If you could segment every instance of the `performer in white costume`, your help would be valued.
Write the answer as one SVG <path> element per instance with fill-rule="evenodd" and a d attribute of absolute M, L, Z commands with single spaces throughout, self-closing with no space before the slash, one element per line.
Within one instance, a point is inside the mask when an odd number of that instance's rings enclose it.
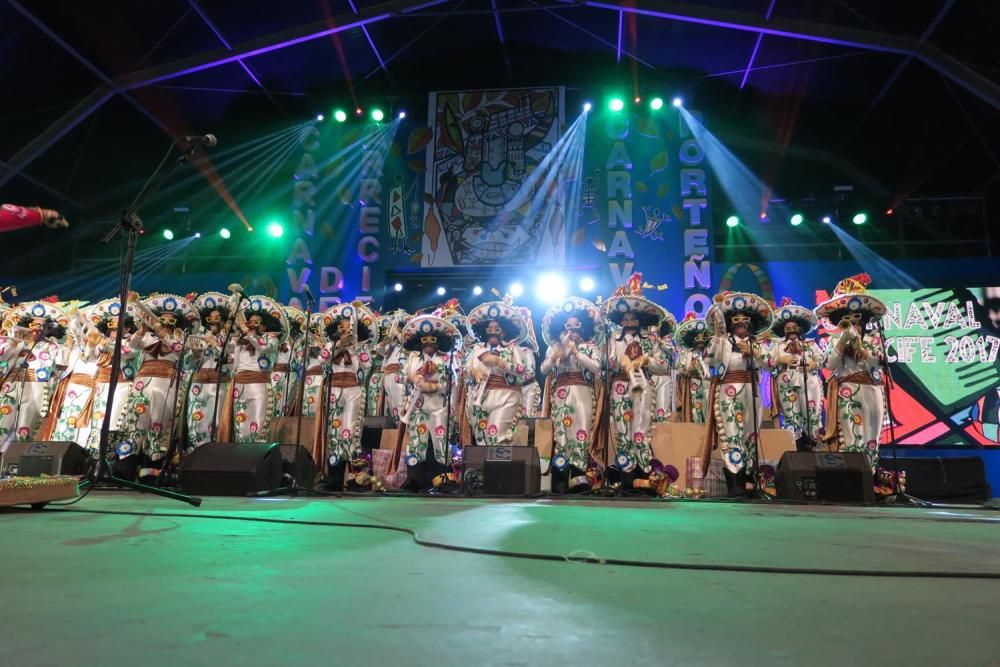
<path fill-rule="evenodd" d="M 812 310 L 793 304 L 787 297 L 775 312 L 771 330 L 776 339 L 769 349 L 768 365 L 772 375 L 771 391 L 772 407 L 780 413 L 782 428 L 792 431 L 799 450 L 806 451 L 820 443 L 820 430 L 823 402 L 823 386 L 819 371 L 823 361 L 823 355 L 815 341 L 805 337 L 817 327 L 817 318 Z"/>

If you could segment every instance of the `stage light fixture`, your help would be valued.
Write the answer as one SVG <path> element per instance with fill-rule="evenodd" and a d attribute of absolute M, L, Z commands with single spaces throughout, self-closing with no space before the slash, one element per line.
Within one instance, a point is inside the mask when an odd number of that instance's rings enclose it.
<path fill-rule="evenodd" d="M 362 107 L 358 106 L 355 110 L 355 114 L 358 116 L 362 116 L 363 115 L 363 111 Z"/>
<path fill-rule="evenodd" d="M 163 237 L 167 240 L 172 240 L 174 239 L 174 235 L 173 231 L 168 228 L 165 228 L 162 232 Z"/>
<path fill-rule="evenodd" d="M 831 224 L 832 220 L 831 216 L 827 215 L 822 217 L 821 221 L 825 224 Z"/>
<path fill-rule="evenodd" d="M 371 118 L 376 122 L 381 122 L 384 118 L 384 113 L 379 109 L 377 108 L 372 110 L 371 114 Z"/>
<path fill-rule="evenodd" d="M 437 295 L 440 296 L 444 296 L 445 294 L 448 290 L 442 287 L 438 287 L 437 290 Z"/>
<path fill-rule="evenodd" d="M 640 104 L 641 102 L 641 97 L 639 96 L 635 96 L 634 99 L 634 103 L 636 104 Z"/>
<path fill-rule="evenodd" d="M 276 221 L 273 221 L 268 224 L 267 230 L 270 236 L 276 238 L 280 238 L 284 233 L 284 229 L 282 224 Z"/>
<path fill-rule="evenodd" d="M 201 234 L 200 232 L 196 232 L 194 235 L 195 240 L 196 239 L 200 239 L 201 238 Z"/>
<path fill-rule="evenodd" d="M 864 212 L 859 212 L 853 216 L 852 220 L 854 225 L 860 225 L 864 224 L 867 220 L 867 216 Z"/>
<path fill-rule="evenodd" d="M 316 121 L 321 122 L 323 121 L 325 117 L 324 114 L 321 113 L 316 115 Z"/>
<path fill-rule="evenodd" d="M 224 227 L 219 230 L 219 232 L 220 236 L 224 239 L 228 239 L 231 237 L 231 233 L 229 229 Z"/>
<path fill-rule="evenodd" d="M 547 273 L 540 276 L 536 283 L 536 298 L 543 303 L 550 304 L 560 300 L 566 296 L 567 290 L 567 285 L 565 280 L 561 275 L 554 273 Z"/>
<path fill-rule="evenodd" d="M 478 285 L 475 285 L 472 290 L 474 295 L 478 296 L 482 295 L 483 291 L 482 287 Z"/>
<path fill-rule="evenodd" d="M 683 103 L 683 102 L 682 98 L 678 97 L 674 97 L 672 101 L 672 106 L 676 108 L 682 107 Z"/>
<path fill-rule="evenodd" d="M 616 112 L 621 112 L 624 108 L 624 101 L 620 98 L 612 98 L 609 103 L 609 107 L 611 111 Z"/>
<path fill-rule="evenodd" d="M 655 111 L 660 110 L 664 106 L 664 102 L 662 98 L 658 97 L 654 97 L 650 103 L 650 108 Z"/>
<path fill-rule="evenodd" d="M 398 118 L 401 120 L 406 118 L 406 112 L 404 111 L 400 111 L 398 115 Z"/>
<path fill-rule="evenodd" d="M 585 102 L 583 105 L 583 112 L 589 112 L 592 108 L 592 104 L 589 102 Z"/>
<path fill-rule="evenodd" d="M 393 290 L 396 292 L 400 292 L 403 290 L 403 286 L 401 283 L 397 282 L 393 285 Z"/>
<path fill-rule="evenodd" d="M 734 228 L 738 226 L 740 221 L 738 217 L 734 215 L 735 216 L 729 216 L 726 220 L 726 225 L 731 228 Z"/>
<path fill-rule="evenodd" d="M 801 214 L 795 213 L 797 214 L 792 215 L 790 219 L 790 224 L 793 226 L 797 226 L 801 225 L 804 221 L 804 216 Z"/>
<path fill-rule="evenodd" d="M 341 109 L 334 110 L 334 117 L 337 122 L 342 123 L 347 120 L 347 115 L 345 111 Z"/>
<path fill-rule="evenodd" d="M 580 280 L 579 285 L 581 290 L 588 293 L 594 290 L 596 285 L 594 280 L 589 277 L 585 277 Z"/>
<path fill-rule="evenodd" d="M 524 293 L 524 289 L 523 285 L 519 282 L 513 282 L 510 287 L 510 292 L 511 296 L 515 297 L 519 297 Z"/>

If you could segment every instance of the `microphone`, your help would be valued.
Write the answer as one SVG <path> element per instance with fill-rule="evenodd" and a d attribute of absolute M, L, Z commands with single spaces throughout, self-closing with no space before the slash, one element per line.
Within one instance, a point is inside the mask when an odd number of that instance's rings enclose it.
<path fill-rule="evenodd" d="M 309 302 L 314 304 L 315 300 L 313 295 L 308 285 L 304 283 L 302 287 L 303 292 L 306 296 Z"/>
<path fill-rule="evenodd" d="M 214 134 L 204 134 L 206 135 L 188 136 L 184 136 L 178 139 L 178 143 L 185 145 L 192 149 L 198 146 L 202 146 L 206 148 L 211 148 L 217 145 L 218 141 Z"/>
<path fill-rule="evenodd" d="M 249 297 L 245 293 L 242 285 L 238 283 L 233 283 L 228 286 L 228 290 L 233 294 L 241 297 L 241 301 L 250 301 Z"/>

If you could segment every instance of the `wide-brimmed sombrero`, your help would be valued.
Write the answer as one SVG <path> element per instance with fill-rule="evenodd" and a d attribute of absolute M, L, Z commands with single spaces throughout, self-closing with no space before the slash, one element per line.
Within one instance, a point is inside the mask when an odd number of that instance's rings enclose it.
<path fill-rule="evenodd" d="M 197 334 L 201 328 L 201 320 L 198 312 L 190 301 L 184 297 L 172 294 L 156 294 L 143 300 L 143 305 L 158 316 L 164 313 L 173 313 L 177 320 L 177 327 L 182 329 L 191 334 Z"/>
<path fill-rule="evenodd" d="M 411 351 L 418 351 L 422 349 L 425 337 L 434 337 L 439 350 L 445 352 L 451 351 L 460 334 L 457 328 L 449 322 L 439 317 L 431 315 L 421 315 L 410 320 L 403 329 L 404 348 Z"/>
<path fill-rule="evenodd" d="M 567 320 L 575 316 L 582 324 L 581 337 L 584 342 L 590 342 L 594 340 L 602 320 L 599 309 L 596 305 L 585 299 L 577 297 L 567 297 L 547 310 L 542 320 L 542 336 L 547 345 L 552 345 L 560 340 Z"/>
<path fill-rule="evenodd" d="M 213 310 L 219 310 L 223 323 L 229 318 L 233 296 L 217 292 L 205 292 L 196 297 L 192 302 L 203 321 Z"/>
<path fill-rule="evenodd" d="M 46 320 L 50 326 L 61 330 L 59 336 L 64 333 L 70 322 L 70 317 L 65 311 L 53 304 L 45 301 L 31 301 L 21 303 L 13 307 L 4 314 L 3 331 L 8 331 L 14 326 L 27 326 L 30 321 L 37 318 Z"/>
<path fill-rule="evenodd" d="M 705 319 L 696 317 L 695 313 L 689 311 L 686 315 L 684 320 L 679 323 L 674 332 L 674 340 L 682 347 L 689 349 L 695 349 L 694 339 L 699 334 L 703 334 L 707 337 L 711 337 L 711 332 Z"/>
<path fill-rule="evenodd" d="M 828 319 L 835 327 L 846 314 L 859 313 L 868 317 L 880 317 L 887 312 L 886 304 L 879 299 L 867 293 L 866 288 L 871 282 L 871 278 L 865 272 L 842 280 L 838 283 L 831 298 L 817 306 L 814 311 L 817 316 Z"/>
<path fill-rule="evenodd" d="M 373 314 L 369 309 L 358 302 L 336 304 L 323 313 L 321 321 L 322 332 L 326 340 L 337 341 L 336 328 L 339 322 L 346 319 L 351 322 L 354 335 L 358 342 L 377 342 L 378 330 L 377 323 Z"/>
<path fill-rule="evenodd" d="M 286 305 L 283 307 L 288 325 L 289 334 L 293 337 L 299 338 L 306 330 L 306 312 L 296 306 Z"/>
<path fill-rule="evenodd" d="M 527 336 L 527 326 L 522 316 L 516 307 L 503 301 L 492 301 L 481 304 L 473 309 L 468 315 L 469 326 L 479 340 L 486 340 L 485 328 L 490 321 L 498 321 L 504 330 L 507 342 L 514 342 L 521 343 Z"/>
<path fill-rule="evenodd" d="M 525 338 L 522 344 L 526 346 L 536 354 L 538 353 L 540 349 L 534 328 L 533 317 L 531 310 L 525 307 L 518 307 L 518 311 L 526 325 L 527 333 Z"/>
<path fill-rule="evenodd" d="M 771 332 L 778 337 L 783 337 L 785 333 L 785 325 L 790 322 L 798 323 L 800 336 L 804 336 L 814 330 L 817 325 L 817 318 L 813 311 L 805 307 L 792 303 L 787 297 L 782 300 L 781 306 L 774 311 Z"/>
<path fill-rule="evenodd" d="M 633 312 L 639 321 L 640 328 L 657 327 L 668 314 L 663 308 L 642 295 L 642 278 L 641 274 L 636 273 L 623 285 L 617 288 L 609 299 L 602 304 L 602 315 L 615 324 L 620 324 L 626 313 Z"/>
<path fill-rule="evenodd" d="M 770 304 L 760 296 L 744 292 L 724 292 L 715 296 L 715 303 L 709 308 L 722 314 L 728 326 L 731 319 L 734 315 L 745 315 L 749 317 L 751 322 L 750 328 L 754 335 L 759 335 L 770 328 L 773 315 L 773 310 Z"/>

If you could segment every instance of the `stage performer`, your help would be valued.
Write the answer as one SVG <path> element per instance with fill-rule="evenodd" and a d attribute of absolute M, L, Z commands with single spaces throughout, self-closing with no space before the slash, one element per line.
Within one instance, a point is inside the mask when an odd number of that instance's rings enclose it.
<path fill-rule="evenodd" d="M 37 435 L 38 439 L 46 441 L 54 440 L 75 442 L 81 446 L 85 446 L 90 434 L 91 418 L 99 359 L 102 351 L 103 336 L 95 327 L 90 318 L 90 309 L 81 310 L 74 308 L 69 311 L 70 321 L 61 354 L 65 359 L 65 368 L 57 379 L 48 414 Z"/>
<path fill-rule="evenodd" d="M 518 310 L 512 306 L 510 297 L 503 300 L 486 302 L 473 309 L 468 316 L 469 325 L 479 341 L 468 353 L 466 364 L 467 389 L 465 410 L 476 445 L 510 444 L 521 412 L 521 386 L 529 380 L 534 371 L 525 365 L 520 345 L 527 335 L 527 326 Z"/>
<path fill-rule="evenodd" d="M 1 204 L 0 209 L 0 232 L 4 232 L 41 225 L 55 229 L 68 227 L 69 223 L 58 211 L 37 207 L 27 207 L 10 204 Z"/>
<path fill-rule="evenodd" d="M 792 432 L 800 451 L 810 450 L 820 442 L 820 428 L 823 398 L 823 387 L 819 369 L 823 361 L 822 354 L 815 341 L 806 338 L 817 326 L 816 315 L 809 309 L 792 303 L 786 297 L 774 314 L 771 331 L 776 338 L 769 351 L 768 366 L 772 376 L 771 391 L 772 407 L 780 412 L 782 427 Z"/>
<path fill-rule="evenodd" d="M 331 355 L 332 345 L 328 344 L 321 332 L 322 313 L 312 313 L 309 325 L 306 360 L 306 370 L 303 379 L 304 386 L 302 399 L 301 412 L 304 418 L 315 418 L 320 411 L 323 388 L 323 380 Z"/>
<path fill-rule="evenodd" d="M 32 440 L 48 413 L 53 379 L 57 371 L 56 364 L 69 322 L 69 316 L 54 304 L 46 301 L 24 302 L 12 308 L 4 315 L 3 332 L 7 346 L 17 349 L 17 356 L 11 359 L 0 380 L 0 435 L 5 443 L 9 439 L 21 441 Z"/>
<path fill-rule="evenodd" d="M 359 451 L 362 431 L 364 394 L 362 384 L 370 372 L 370 356 L 366 350 L 377 328 L 374 316 L 360 301 L 334 305 L 323 314 L 321 324 L 326 337 L 329 360 L 327 368 L 328 373 L 323 393 L 327 398 L 317 421 L 317 428 L 321 434 L 314 440 L 314 460 L 325 463 L 328 474 L 327 487 L 334 489 L 343 488 L 346 466 Z"/>
<path fill-rule="evenodd" d="M 407 385 L 403 367 L 408 354 L 403 344 L 402 332 L 410 318 L 409 314 L 399 309 L 387 315 L 388 323 L 386 334 L 380 344 L 386 350 L 383 354 L 382 384 L 383 394 L 383 413 L 397 421 L 404 409 L 407 393 Z"/>
<path fill-rule="evenodd" d="M 677 366 L 677 400 L 681 423 L 706 423 L 709 384 L 711 375 L 705 356 L 709 335 L 709 331 L 704 319 L 696 317 L 695 313 L 689 312 L 678 326 L 674 336 L 679 348 Z"/>
<path fill-rule="evenodd" d="M 764 417 L 760 397 L 760 374 L 767 364 L 766 354 L 757 338 L 771 327 L 772 307 L 758 295 L 740 292 L 726 292 L 715 296 L 715 302 L 706 317 L 713 327 L 713 335 L 708 347 L 707 360 L 716 373 L 709 390 L 708 433 L 702 453 L 703 472 L 707 473 L 712 451 L 717 445 L 721 450 L 727 484 L 731 496 L 743 496 L 755 488 L 752 472 L 755 468 L 760 424 Z"/>
<path fill-rule="evenodd" d="M 298 378 L 302 370 L 304 355 L 302 344 L 307 328 L 305 311 L 293 306 L 283 306 L 288 326 L 288 337 L 280 343 L 274 368 L 271 374 L 271 389 L 274 396 L 274 413 L 272 419 L 295 414 L 295 404 L 298 393 Z"/>
<path fill-rule="evenodd" d="M 122 342 L 121 370 L 113 399 L 109 402 L 109 395 L 112 363 L 116 340 L 119 314 L 121 310 L 120 298 L 115 297 L 101 301 L 89 308 L 87 313 L 94 327 L 102 337 L 99 343 L 100 354 L 97 361 L 97 372 L 93 404 L 91 411 L 90 430 L 86 445 L 92 455 L 97 457 L 100 445 L 100 434 L 106 411 L 110 409 L 111 413 L 109 432 L 122 431 L 122 419 L 131 389 L 132 381 L 138 371 L 141 361 L 141 350 L 132 348 L 129 341 L 136 330 L 132 307 L 127 309 Z"/>
<path fill-rule="evenodd" d="M 451 299 L 435 311 L 434 315 L 450 323 L 458 331 L 459 337 L 455 342 L 451 355 L 453 375 L 451 405 L 451 422 L 453 431 L 450 436 L 449 442 L 470 443 L 473 439 L 467 421 L 463 415 L 463 406 L 467 387 L 465 373 L 468 352 L 471 348 L 470 341 L 474 341 L 467 317 L 463 312 L 458 299 Z M 462 428 L 463 424 L 466 428 L 463 435 Z"/>
<path fill-rule="evenodd" d="M 447 472 L 451 459 L 448 432 L 450 419 L 448 412 L 448 392 L 454 381 L 449 382 L 451 356 L 455 345 L 461 337 L 457 329 L 444 319 L 430 315 L 421 315 L 410 320 L 401 334 L 408 354 L 404 372 L 411 389 L 401 419 L 406 431 L 402 438 L 408 475 L 403 488 L 416 491 L 431 490 L 435 476 Z"/>
<path fill-rule="evenodd" d="M 887 313 L 883 301 L 865 292 L 871 277 L 863 273 L 842 280 L 836 287 L 832 298 L 816 307 L 816 315 L 827 320 L 839 331 L 832 335 L 826 352 L 825 367 L 833 372 L 827 387 L 827 410 L 825 439 L 833 451 L 863 452 L 874 472 L 878 465 L 880 439 L 885 412 L 882 364 L 883 343 L 877 333 L 867 333 L 868 324 Z"/>
<path fill-rule="evenodd" d="M 253 295 L 243 302 L 235 317 L 235 334 L 232 391 L 228 393 L 220 418 L 219 437 L 222 442 L 263 442 L 267 437 L 271 421 L 275 415 L 274 398 L 271 383 L 271 372 L 274 366 L 279 346 L 286 339 L 288 326 L 284 310 L 281 304 L 264 295 Z"/>
<path fill-rule="evenodd" d="M 523 383 L 521 389 L 521 395 L 522 417 L 536 418 L 541 407 L 542 391 L 536 376 L 537 358 L 540 350 L 534 329 L 532 311 L 525 307 L 518 307 L 519 312 L 527 327 L 527 336 L 520 346 L 520 350 L 524 365 L 530 370 L 530 378 Z"/>
<path fill-rule="evenodd" d="M 547 310 L 542 321 L 542 336 L 549 348 L 540 370 L 546 377 L 542 415 L 553 420 L 552 492 L 560 494 L 590 489 L 592 478 L 586 474 L 590 466 L 590 453 L 594 440 L 602 396 L 601 371 L 604 359 L 603 348 L 595 341 L 602 325 L 598 308 L 593 303 L 578 297 L 569 297 Z"/>
<path fill-rule="evenodd" d="M 187 404 L 187 448 L 192 449 L 217 439 L 219 424 L 216 414 L 216 405 L 221 410 L 225 397 L 228 393 L 229 379 L 226 375 L 228 362 L 231 358 L 234 336 L 230 336 L 229 347 L 225 356 L 227 361 L 223 362 L 222 346 L 226 343 L 225 329 L 240 297 L 236 294 L 228 296 L 219 292 L 206 292 L 197 297 L 192 303 L 199 313 L 203 329 L 202 339 L 204 344 L 193 348 L 195 370 L 191 379 Z M 223 378 L 218 377 L 222 368 Z"/>
<path fill-rule="evenodd" d="M 642 275 L 636 272 L 603 305 L 603 318 L 612 323 L 618 325 L 619 329 L 611 332 L 607 350 L 607 366 L 611 374 L 610 387 L 610 429 L 614 450 L 614 458 L 609 474 L 609 482 L 620 482 L 623 488 L 631 489 L 633 479 L 646 478 L 652 470 L 651 427 L 655 390 L 651 381 L 652 376 L 666 374 L 670 370 L 660 359 L 654 339 L 645 333 L 652 327 L 658 327 L 667 314 L 665 310 L 642 295 Z"/>
<path fill-rule="evenodd" d="M 677 351 L 673 336 L 676 326 L 676 320 L 670 312 L 664 309 L 666 315 L 654 332 L 653 338 L 655 343 L 654 354 L 661 365 L 666 367 L 666 373 L 652 375 L 651 379 L 654 386 L 655 394 L 652 418 L 652 424 L 668 422 L 672 420 L 675 409 L 675 394 L 674 371 L 677 355 Z"/>
<path fill-rule="evenodd" d="M 178 359 L 185 353 L 188 336 L 200 332 L 200 318 L 196 309 L 185 297 L 169 294 L 158 294 L 141 301 L 136 298 L 131 299 L 139 326 L 129 342 L 132 348 L 143 350 L 143 361 L 134 381 L 123 417 L 124 438 L 116 445 L 116 453 L 120 460 L 139 454 L 156 469 L 168 451 L 175 415 L 176 397 L 181 379 L 176 372 Z"/>

